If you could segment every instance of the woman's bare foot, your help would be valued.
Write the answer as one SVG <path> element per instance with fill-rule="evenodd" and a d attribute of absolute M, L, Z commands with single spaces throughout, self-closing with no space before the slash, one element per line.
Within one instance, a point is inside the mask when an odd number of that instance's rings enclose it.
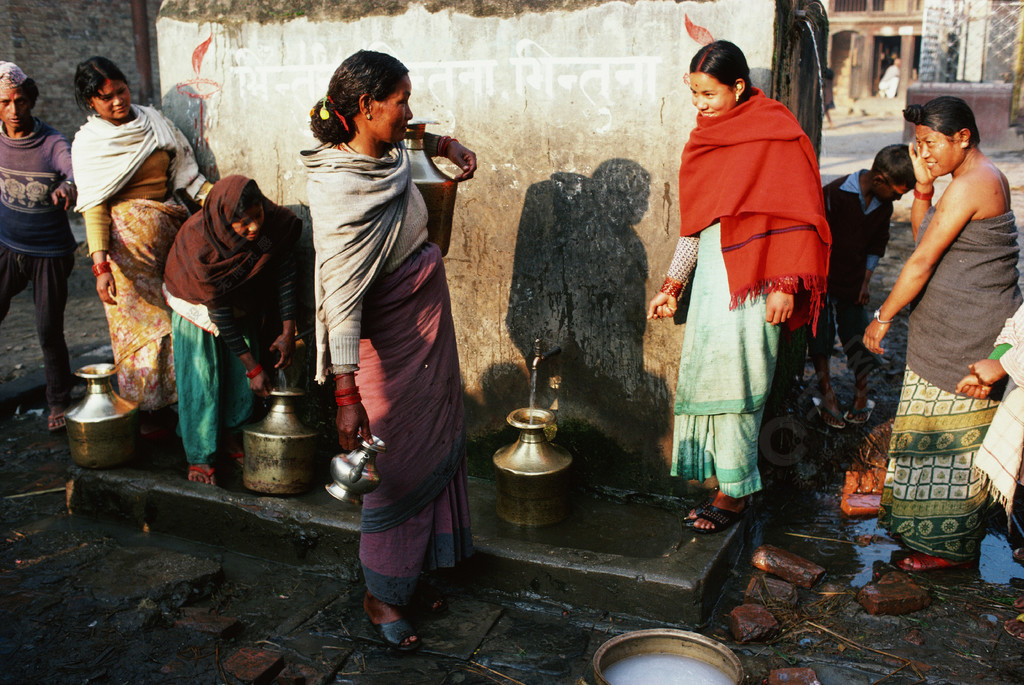
<path fill-rule="evenodd" d="M 368 590 L 364 597 L 363 607 L 372 624 L 377 627 L 403 620 L 405 618 L 397 606 L 386 603 L 375 598 Z M 415 633 L 405 636 L 400 642 L 392 645 L 403 650 L 413 649 L 418 646 L 419 638 Z M 388 640 L 388 636 L 382 634 L 385 640 Z"/>
<path fill-rule="evenodd" d="M 716 495 L 712 503 L 715 507 L 729 511 L 736 512 L 741 512 L 746 508 L 747 498 L 733 498 L 719 491 Z M 694 528 L 702 530 L 710 530 L 716 527 L 714 522 L 698 517 L 692 524 Z"/>
<path fill-rule="evenodd" d="M 188 467 L 188 481 L 203 483 L 213 485 L 217 485 L 214 466 L 209 464 L 193 464 Z"/>

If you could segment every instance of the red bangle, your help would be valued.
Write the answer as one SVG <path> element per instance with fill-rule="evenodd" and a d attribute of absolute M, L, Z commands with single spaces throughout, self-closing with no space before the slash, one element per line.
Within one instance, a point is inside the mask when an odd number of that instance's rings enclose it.
<path fill-rule="evenodd" d="M 351 386 L 351 387 L 340 389 L 335 389 L 335 397 L 341 397 L 356 394 L 358 394 L 358 386 Z"/>
<path fill-rule="evenodd" d="M 258 364 L 250 370 L 246 371 L 247 378 L 252 379 L 259 375 L 263 370 L 262 364 Z"/>
<path fill-rule="evenodd" d="M 110 261 L 104 261 L 92 265 L 92 271 L 97 278 L 103 273 L 111 273 L 111 265 Z"/>
<path fill-rule="evenodd" d="M 669 277 L 666 277 L 664 282 L 659 292 L 665 293 L 677 299 L 683 290 L 683 283 Z"/>
<path fill-rule="evenodd" d="M 340 397 L 336 397 L 336 406 L 341 407 L 357 404 L 361 402 L 361 397 L 358 393 L 353 395 L 351 395 Z"/>
<path fill-rule="evenodd" d="M 934 187 L 929 193 L 925 194 L 920 192 L 915 188 L 913 193 L 915 199 L 922 200 L 926 201 L 931 200 L 934 194 Z"/>
<path fill-rule="evenodd" d="M 446 156 L 448 148 L 452 142 L 458 142 L 456 138 L 447 136 L 442 136 L 438 143 L 438 156 Z"/>

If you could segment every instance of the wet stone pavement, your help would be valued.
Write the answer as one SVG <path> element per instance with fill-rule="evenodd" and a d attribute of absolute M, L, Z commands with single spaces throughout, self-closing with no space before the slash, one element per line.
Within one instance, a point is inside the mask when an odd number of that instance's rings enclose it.
<path fill-rule="evenodd" d="M 824 685 L 886 683 L 1024 683 L 1024 644 L 1004 633 L 1001 623 L 1015 614 L 1010 603 L 1024 592 L 1024 568 L 1012 562 L 1004 522 L 993 518 L 979 569 L 914 576 L 931 597 L 931 606 L 902 616 L 869 615 L 854 598 L 859 588 L 886 572 L 898 545 L 879 530 L 872 519 L 846 519 L 838 509 L 842 472 L 855 460 L 870 458 L 895 409 L 902 372 L 905 327 L 894 326 L 888 367 L 872 379 L 872 395 L 879 403 L 869 425 L 838 431 L 827 431 L 812 412 L 813 373 L 806 367 L 784 409 L 801 427 L 802 450 L 794 460 L 764 463 L 769 484 L 712 617 L 705 624 L 663 623 L 531 597 L 517 599 L 444 576 L 434 580 L 451 595 L 447 614 L 415 617 L 425 648 L 412 655 L 394 655 L 382 646 L 363 615 L 357 561 L 297 567 L 165 535 L 67 514 L 65 487 L 71 462 L 64 434 L 48 435 L 38 394 L 24 393 L 15 414 L 0 416 L 0 683 L 196 683 L 523 684 L 532 685 L 594 683 L 589 667 L 595 651 L 609 638 L 627 631 L 664 626 L 695 630 L 722 641 L 740 656 L 750 683 L 763 683 L 774 668 L 811 667 Z M 797 607 L 769 605 L 781 628 L 771 640 L 745 645 L 733 642 L 726 615 L 741 602 L 751 577 L 761 575 L 748 564 L 752 550 L 764 542 L 786 549 L 826 568 L 824 579 L 810 589 L 799 589 Z M 843 173 L 868 165 L 876 147 L 899 140 L 899 128 L 884 116 L 837 117 L 823 145 L 822 172 Z M 895 226 L 889 252 L 879 268 L 872 306 L 880 303 L 912 248 L 906 223 Z M 83 355 L 96 350 L 92 338 L 103 320 L 93 292 L 79 288 L 84 323 L 79 327 L 69 316 L 69 333 Z M 11 343 L 5 323 L 4 342 L 18 348 L 0 362 L 0 377 L 8 381 L 39 375 L 33 340 Z M 1001 155 L 996 161 L 1010 176 L 1017 208 L 1024 190 L 1024 155 Z M 840 400 L 849 401 L 853 391 L 840 356 L 834 368 Z M 14 306 L 30 312 L 31 300 L 23 296 Z"/>

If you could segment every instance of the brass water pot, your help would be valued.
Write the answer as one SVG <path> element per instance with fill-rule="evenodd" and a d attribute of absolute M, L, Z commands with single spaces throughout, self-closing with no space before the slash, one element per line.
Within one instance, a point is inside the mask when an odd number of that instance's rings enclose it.
<path fill-rule="evenodd" d="M 507 415 L 507 422 L 521 432 L 516 442 L 500 449 L 492 456 L 495 468 L 498 516 L 513 524 L 537 527 L 558 523 L 570 514 L 570 469 L 572 457 L 567 450 L 548 441 L 544 429 L 556 421 L 553 412 L 544 409 L 520 408 Z"/>
<path fill-rule="evenodd" d="M 424 199 L 428 214 L 427 228 L 429 241 L 439 245 L 443 256 L 447 254 L 449 248 L 457 187 L 457 182 L 440 171 L 423 149 L 423 138 L 426 126 L 436 122 L 414 119 L 407 124 L 405 139 L 406 146 L 409 151 L 412 179 Z"/>
<path fill-rule="evenodd" d="M 297 405 L 304 392 L 296 389 L 277 389 L 270 392 L 271 406 L 264 420 L 243 428 L 243 483 L 246 488 L 258 492 L 270 494 L 297 494 L 309 490 L 314 479 L 315 463 L 316 432 L 302 423 L 297 414 Z"/>
<path fill-rule="evenodd" d="M 80 368 L 75 374 L 86 380 L 86 396 L 66 412 L 66 426 L 72 460 L 78 465 L 87 468 L 108 468 L 118 466 L 131 460 L 135 455 L 139 420 L 137 403 L 123 398 L 113 391 L 110 378 L 116 374 L 116 367 L 112 364 L 96 364 Z"/>

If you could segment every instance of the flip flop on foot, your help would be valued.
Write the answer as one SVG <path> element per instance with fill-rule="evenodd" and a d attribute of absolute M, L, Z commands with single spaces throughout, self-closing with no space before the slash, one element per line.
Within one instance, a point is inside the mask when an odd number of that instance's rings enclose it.
<path fill-rule="evenodd" d="M 189 465 L 188 472 L 188 481 L 203 483 L 213 485 L 217 485 L 214 466 L 208 464 L 195 464 Z"/>
<path fill-rule="evenodd" d="M 417 650 L 421 645 L 421 641 L 409 621 L 400 614 L 399 608 L 377 599 L 367 590 L 364 597 L 363 606 L 366 617 L 383 641 L 393 650 L 400 652 L 409 652 Z M 385 620 L 380 623 L 374 622 L 372 613 Z M 387 622 L 386 618 L 392 618 L 398 616 L 393 620 Z"/>
<path fill-rule="evenodd" d="M 684 520 L 685 524 L 692 526 L 692 524 L 707 507 L 712 506 L 714 501 L 715 495 L 711 495 L 706 500 L 696 507 L 690 510 L 690 511 Z"/>
<path fill-rule="evenodd" d="M 393 650 L 400 652 L 410 652 L 416 650 L 422 645 L 410 623 L 404 617 L 394 621 L 380 624 L 369 621 L 383 641 Z"/>
<path fill-rule="evenodd" d="M 699 514 L 692 527 L 695 532 L 701 534 L 712 534 L 720 532 L 728 528 L 742 517 L 745 513 L 747 508 L 746 506 L 738 512 L 720 508 L 710 504 Z M 708 527 L 699 527 L 694 524 L 700 520 L 711 522 L 712 526 Z"/>
<path fill-rule="evenodd" d="M 66 428 L 66 416 L 65 418 L 66 407 L 62 406 L 55 406 L 50 408 L 50 413 L 47 420 L 47 424 L 49 432 L 58 432 Z"/>
<path fill-rule="evenodd" d="M 926 554 L 921 552 L 913 552 L 908 555 L 896 561 L 895 565 L 902 570 L 912 572 L 924 572 L 936 570 L 955 569 L 966 569 L 976 567 L 978 563 L 977 559 L 963 562 L 954 562 L 944 558 Z"/>
<path fill-rule="evenodd" d="M 847 410 L 843 417 L 848 424 L 859 425 L 866 423 L 870 418 L 876 404 L 872 399 L 867 399 L 865 407 L 859 409 L 851 408 Z"/>
<path fill-rule="evenodd" d="M 837 413 L 830 410 L 825 404 L 821 398 L 816 397 L 812 397 L 812 401 L 819 416 L 828 428 L 842 429 L 846 427 L 844 419 Z"/>

